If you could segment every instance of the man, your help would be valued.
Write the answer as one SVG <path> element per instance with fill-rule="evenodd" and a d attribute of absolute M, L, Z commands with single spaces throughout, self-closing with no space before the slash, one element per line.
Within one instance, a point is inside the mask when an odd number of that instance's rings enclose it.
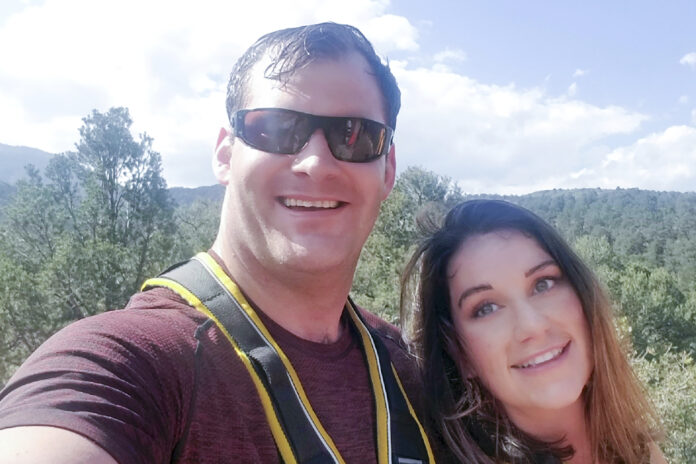
<path fill-rule="evenodd" d="M 353 27 L 327 23 L 278 31 L 262 37 L 237 61 L 228 85 L 227 107 L 231 125 L 220 130 L 213 163 L 217 180 L 226 186 L 219 231 L 210 253 L 147 283 L 147 290 L 133 296 L 125 310 L 109 312 L 77 322 L 50 339 L 25 362 L 0 396 L 0 462 L 158 463 L 163 462 L 393 462 L 412 463 L 432 461 L 429 445 L 398 379 L 410 393 L 418 388 L 414 364 L 402 347 L 396 329 L 362 310 L 355 311 L 347 298 L 360 251 L 395 180 L 395 157 L 392 137 L 401 96 L 392 73 L 380 61 L 369 42 Z M 248 338 L 259 339 L 260 346 L 244 347 Z M 400 376 L 392 374 L 390 359 Z"/>

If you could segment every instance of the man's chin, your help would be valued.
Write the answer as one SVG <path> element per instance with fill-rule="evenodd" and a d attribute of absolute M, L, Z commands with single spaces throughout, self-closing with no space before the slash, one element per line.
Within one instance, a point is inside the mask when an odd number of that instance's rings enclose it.
<path fill-rule="evenodd" d="M 313 241 L 310 243 L 302 243 L 292 242 L 284 252 L 281 261 L 284 267 L 290 272 L 294 271 L 306 273 L 316 273 L 321 274 L 329 272 L 334 272 L 338 270 L 345 273 L 355 267 L 359 253 L 353 253 L 336 244 L 335 241 L 331 242 L 319 243 Z"/>

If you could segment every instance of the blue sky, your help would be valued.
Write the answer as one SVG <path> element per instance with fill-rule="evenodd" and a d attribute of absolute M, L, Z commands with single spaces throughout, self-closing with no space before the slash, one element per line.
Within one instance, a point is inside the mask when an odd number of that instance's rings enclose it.
<path fill-rule="evenodd" d="M 111 106 L 129 106 L 136 131 L 148 131 L 163 157 L 165 175 L 170 185 L 195 186 L 213 184 L 209 161 L 219 126 L 225 124 L 224 91 L 226 77 L 235 59 L 257 36 L 274 29 L 327 20 L 351 23 L 361 28 L 382 55 L 388 57 L 404 94 L 396 135 L 398 168 L 418 165 L 453 178 L 469 193 L 524 193 L 542 189 L 588 187 L 696 191 L 696 1 L 569 2 L 533 1 L 395 1 L 257 0 L 252 2 L 204 0 L 196 2 L 153 0 L 90 1 L 86 0 L 11 0 L 0 3 L 0 143 L 30 146 L 53 152 L 69 151 L 77 140 L 80 119 L 94 108 L 104 111 Z"/>

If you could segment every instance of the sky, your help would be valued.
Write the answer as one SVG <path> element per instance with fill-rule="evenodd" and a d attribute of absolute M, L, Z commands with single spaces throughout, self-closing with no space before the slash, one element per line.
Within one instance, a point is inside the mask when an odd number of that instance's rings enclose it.
<path fill-rule="evenodd" d="M 82 119 L 94 109 L 105 111 L 114 106 L 129 107 L 135 134 L 145 132 L 154 138 L 154 149 L 162 154 L 164 175 L 169 185 L 191 187 L 215 184 L 210 163 L 219 128 L 227 123 L 224 100 L 226 82 L 234 61 L 260 35 L 277 29 L 324 21 L 347 23 L 359 27 L 391 66 L 403 93 L 395 138 L 398 172 L 415 165 L 454 179 L 466 193 L 520 194 L 556 188 L 630 188 L 696 192 L 696 1 L 684 0 L 657 2 L 645 0 L 561 2 L 530 0 L 451 1 L 325 0 L 182 1 L 178 0 L 3 0 L 0 4 L 0 143 L 38 148 L 55 154 L 74 149 Z"/>

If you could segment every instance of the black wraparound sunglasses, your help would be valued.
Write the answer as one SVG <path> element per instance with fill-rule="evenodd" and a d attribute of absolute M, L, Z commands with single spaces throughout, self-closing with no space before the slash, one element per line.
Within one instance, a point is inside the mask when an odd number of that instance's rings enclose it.
<path fill-rule="evenodd" d="M 322 129 L 332 155 L 338 160 L 357 163 L 370 162 L 389 152 L 394 130 L 384 124 L 364 118 L 352 117 L 319 116 L 282 108 L 260 108 L 239 110 L 232 115 L 231 123 L 235 136 L 243 140 L 247 145 L 266 152 L 278 154 L 297 154 L 305 147 L 312 135 L 318 128 Z"/>

